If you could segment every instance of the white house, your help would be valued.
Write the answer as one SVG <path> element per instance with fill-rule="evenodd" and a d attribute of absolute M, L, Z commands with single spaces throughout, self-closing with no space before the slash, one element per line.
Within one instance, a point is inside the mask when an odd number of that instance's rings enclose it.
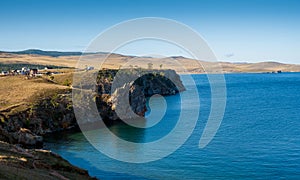
<path fill-rule="evenodd" d="M 10 74 L 6 71 L 2 71 L 1 75 L 7 75 Z"/>
<path fill-rule="evenodd" d="M 92 70 L 94 70 L 94 67 L 90 66 L 86 67 L 86 69 L 87 71 Z"/>

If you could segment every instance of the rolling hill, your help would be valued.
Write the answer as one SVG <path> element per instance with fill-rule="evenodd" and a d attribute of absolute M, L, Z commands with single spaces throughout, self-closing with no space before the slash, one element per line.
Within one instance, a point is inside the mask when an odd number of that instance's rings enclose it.
<path fill-rule="evenodd" d="M 76 67 L 83 68 L 86 66 L 93 66 L 96 68 L 106 68 L 116 69 L 121 68 L 149 68 L 160 69 L 158 68 L 167 69 L 173 69 L 180 73 L 230 73 L 253 72 L 275 72 L 279 71 L 288 72 L 300 72 L 300 65 L 292 64 L 285 64 L 277 62 L 244 63 L 216 62 L 201 61 L 187 58 L 180 56 L 175 56 L 163 58 L 128 56 L 117 54 L 111 54 L 107 57 L 108 53 L 93 53 L 71 52 L 45 51 L 34 49 L 14 52 L 0 51 L 0 64 L 28 64 L 47 65 L 67 67 Z M 81 64 L 77 65 L 80 59 Z"/>

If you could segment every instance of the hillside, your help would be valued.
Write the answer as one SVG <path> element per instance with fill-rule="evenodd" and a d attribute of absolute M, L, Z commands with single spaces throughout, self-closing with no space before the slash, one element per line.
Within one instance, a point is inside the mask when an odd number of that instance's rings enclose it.
<path fill-rule="evenodd" d="M 15 51 L 10 52 L 0 51 L 0 53 L 7 53 L 14 54 L 27 55 L 25 54 L 32 55 L 37 55 L 50 56 L 54 57 L 63 56 L 68 56 L 75 55 L 73 56 L 82 55 L 82 52 L 67 52 L 51 51 L 45 51 L 37 49 L 29 49 L 27 50 L 21 51 L 17 51 L 13 52 Z"/>
<path fill-rule="evenodd" d="M 19 112 L 20 111 L 27 108 L 32 104 L 41 99 L 48 97 L 57 92 L 67 91 L 69 87 L 57 84 L 50 81 L 44 78 L 30 79 L 26 80 L 24 76 L 9 76 L 7 77 L 0 77 L 0 112 L 6 109 L 12 110 L 17 108 Z"/>
<path fill-rule="evenodd" d="M 30 50 L 14 52 L 6 52 L 0 51 L 0 64 L 28 64 L 26 63 L 41 65 L 48 65 L 64 67 L 75 67 L 80 59 L 85 59 L 88 65 L 97 68 L 102 63 L 102 68 L 117 69 L 121 67 L 128 68 L 132 67 L 148 68 L 148 63 L 153 63 L 152 67 L 155 69 L 173 69 L 180 73 L 202 73 L 206 72 L 211 73 L 218 73 L 222 72 L 226 73 L 243 72 L 274 72 L 278 71 L 289 72 L 300 72 L 300 65 L 290 64 L 286 64 L 275 62 L 247 63 L 237 63 L 223 62 L 215 63 L 195 60 L 179 56 L 163 58 L 142 57 L 119 55 L 121 54 L 112 54 L 107 58 L 105 62 L 102 62 L 98 59 L 104 59 L 107 55 L 107 53 L 93 53 L 83 54 L 80 52 L 62 52 L 52 51 Z M 206 67 L 205 71 L 203 67 Z"/>

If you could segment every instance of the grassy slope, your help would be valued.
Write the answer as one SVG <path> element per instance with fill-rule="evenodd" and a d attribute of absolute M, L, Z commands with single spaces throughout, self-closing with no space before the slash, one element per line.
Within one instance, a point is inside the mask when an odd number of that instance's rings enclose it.
<path fill-rule="evenodd" d="M 0 141 L 0 179 L 93 179 L 88 176 L 87 172 L 72 165 L 68 162 L 55 154 L 48 152 L 32 150 L 28 151 L 23 150 L 15 146 Z M 66 73 L 64 74 L 54 75 L 54 81 L 47 80 L 47 77 L 43 78 L 36 78 L 27 80 L 24 76 L 12 76 L 0 77 L 0 114 L 14 114 L 29 108 L 32 104 L 36 103 L 41 99 L 52 96 L 57 93 L 68 91 L 70 87 L 61 85 L 67 79 L 72 78 L 72 73 Z"/>
<path fill-rule="evenodd" d="M 24 76 L 7 76 L 5 77 L 0 77 L 0 112 L 12 113 L 16 113 L 17 111 L 21 111 L 27 108 L 32 104 L 36 103 L 41 99 L 51 96 L 56 93 L 66 91 L 70 88 L 57 83 L 51 81 L 46 78 L 38 78 L 26 80 Z"/>
<path fill-rule="evenodd" d="M 265 72 L 269 72 L 281 70 L 287 72 L 300 72 L 300 65 L 285 64 L 273 62 L 251 63 L 243 63 L 237 64 L 225 62 L 213 63 L 209 62 L 199 61 L 182 57 L 155 58 L 126 56 L 115 54 L 110 55 L 108 59 L 104 63 L 100 60 L 107 56 L 104 54 L 93 54 L 81 56 L 62 56 L 56 57 L 40 55 L 33 55 L 23 54 L 25 55 L 18 54 L 0 53 L 0 63 L 26 63 L 46 65 L 52 65 L 70 67 L 76 67 L 79 60 L 84 60 L 84 64 L 79 67 L 83 68 L 87 65 L 88 66 L 100 67 L 100 64 L 103 63 L 101 67 L 109 68 L 113 69 L 117 69 L 121 66 L 128 69 L 130 65 L 144 68 L 148 68 L 148 63 L 152 63 L 154 68 L 159 69 L 162 63 L 162 68 L 169 69 L 175 69 L 179 73 L 184 73 L 184 69 L 191 73 L 203 73 L 203 66 L 209 72 Z"/>

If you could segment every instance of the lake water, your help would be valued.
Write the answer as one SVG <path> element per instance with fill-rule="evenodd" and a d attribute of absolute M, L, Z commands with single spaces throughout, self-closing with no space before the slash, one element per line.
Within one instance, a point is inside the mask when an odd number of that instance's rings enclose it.
<path fill-rule="evenodd" d="M 300 73 L 284 73 L 280 74 L 229 74 L 225 75 L 227 90 L 227 103 L 223 121 L 217 133 L 211 142 L 203 150 L 198 147 L 201 136 L 210 112 L 211 98 L 210 87 L 206 75 L 193 75 L 198 88 L 201 105 L 199 118 L 192 134 L 180 148 L 165 158 L 156 161 L 145 163 L 128 163 L 115 160 L 104 155 L 95 149 L 85 138 L 82 133 L 63 134 L 56 138 L 49 139 L 46 147 L 59 154 L 75 165 L 88 170 L 91 175 L 104 179 L 280 179 L 300 179 Z M 118 136 L 129 141 L 141 143 L 155 141 L 165 136 L 173 129 L 177 122 L 180 109 L 180 95 L 166 97 L 167 111 L 162 121 L 150 128 L 144 129 L 138 129 L 122 124 L 111 127 L 111 131 Z M 88 132 L 100 141 L 97 145 L 101 146 L 104 134 L 99 131 Z M 123 154 L 129 147 L 117 146 L 117 153 Z M 195 108 L 193 101 L 196 97 L 189 97 L 190 105 L 184 108 L 191 109 Z M 143 149 L 133 149 L 137 156 L 143 156 Z M 159 111 L 161 108 L 159 103 L 156 107 L 152 107 L 152 111 Z"/>

